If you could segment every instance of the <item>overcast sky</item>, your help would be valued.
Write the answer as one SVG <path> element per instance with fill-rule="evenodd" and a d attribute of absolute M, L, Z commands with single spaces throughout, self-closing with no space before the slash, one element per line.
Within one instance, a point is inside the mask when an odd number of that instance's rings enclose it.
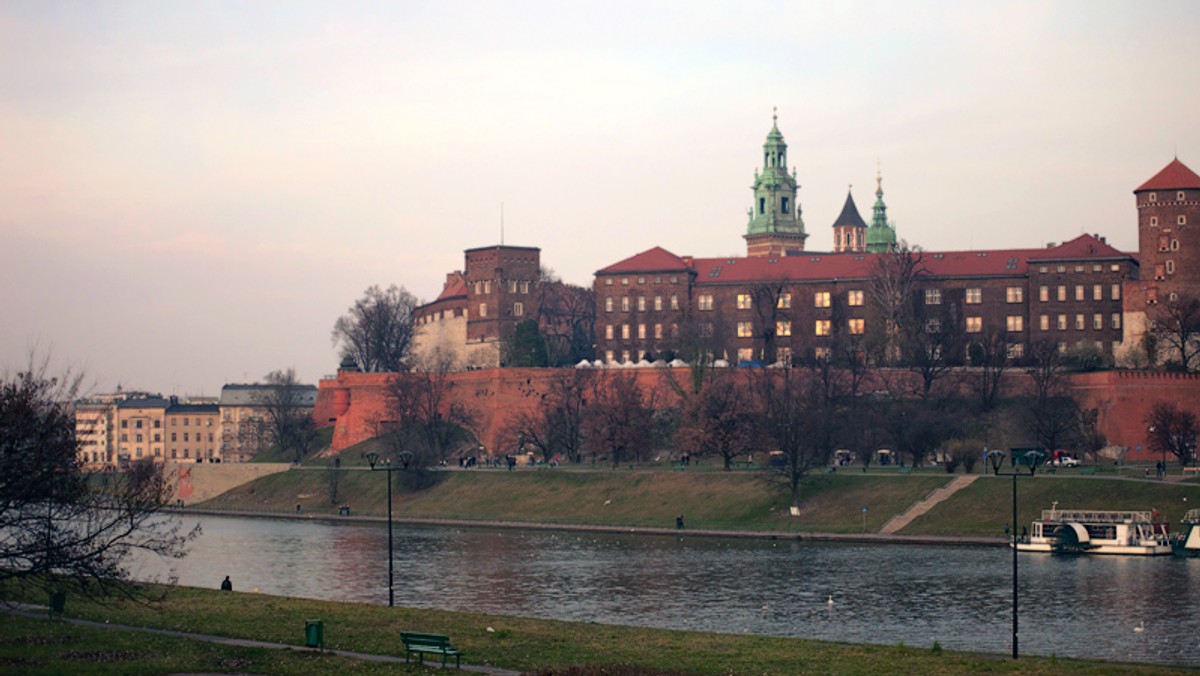
<path fill-rule="evenodd" d="M 86 368 L 99 391 L 122 386 L 181 395 L 215 395 L 225 382 L 253 382 L 271 370 L 292 366 L 309 382 L 336 370 L 331 325 L 369 285 L 401 284 L 425 301 L 437 296 L 447 272 L 461 268 L 463 249 L 500 243 L 502 202 L 505 243 L 541 247 L 542 261 L 569 282 L 589 286 L 594 271 L 655 245 L 695 257 L 742 255 L 752 182 L 774 106 L 798 176 L 809 249 L 825 251 L 849 184 L 868 221 L 877 161 L 882 162 L 886 202 L 902 238 L 932 250 L 1039 246 L 1094 231 L 1125 251 L 1137 248 L 1132 190 L 1177 156 L 1200 172 L 1200 3 L 1194 2 L 879 2 L 427 2 L 0 2 L 0 371 L 21 366 L 32 348 L 52 354 L 56 363 Z"/>

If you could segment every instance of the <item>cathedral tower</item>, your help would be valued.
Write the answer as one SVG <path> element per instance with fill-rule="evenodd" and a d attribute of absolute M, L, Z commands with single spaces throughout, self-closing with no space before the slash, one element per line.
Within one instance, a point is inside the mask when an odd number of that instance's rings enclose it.
<path fill-rule="evenodd" d="M 895 249 L 897 240 L 894 224 L 889 224 L 887 220 L 887 208 L 883 200 L 881 171 L 877 166 L 877 180 L 876 201 L 873 207 L 873 213 L 872 220 L 866 235 L 866 250 L 871 253 L 881 253 Z"/>
<path fill-rule="evenodd" d="M 798 188 L 795 173 L 789 174 L 787 170 L 787 146 L 777 126 L 777 115 L 773 115 L 773 125 L 763 146 L 763 171 L 756 173 L 753 187 L 755 206 L 750 210 L 748 227 L 745 236 L 748 256 L 771 257 L 782 256 L 803 251 L 807 237 L 796 197 Z"/>
<path fill-rule="evenodd" d="M 866 250 L 866 234 L 867 226 L 858 211 L 850 191 L 847 196 L 842 212 L 833 224 L 834 236 L 834 253 L 851 252 L 862 252 Z"/>

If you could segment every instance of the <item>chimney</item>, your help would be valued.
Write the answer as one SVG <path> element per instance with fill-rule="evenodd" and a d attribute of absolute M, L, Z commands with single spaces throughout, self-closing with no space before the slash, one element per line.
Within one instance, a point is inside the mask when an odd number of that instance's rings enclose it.
<path fill-rule="evenodd" d="M 694 260 L 692 256 L 682 256 L 681 259 L 686 267 L 690 269 L 694 267 L 693 264 Z"/>
<path fill-rule="evenodd" d="M 1048 242 L 1046 245 L 1046 249 L 1051 249 L 1055 247 L 1057 243 L 1052 242 Z"/>

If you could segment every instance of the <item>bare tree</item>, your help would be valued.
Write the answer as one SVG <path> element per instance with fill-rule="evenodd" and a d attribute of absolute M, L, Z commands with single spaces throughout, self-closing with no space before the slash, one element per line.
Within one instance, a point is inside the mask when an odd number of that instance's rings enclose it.
<path fill-rule="evenodd" d="M 573 365 L 584 359 L 590 360 L 595 358 L 595 309 L 594 292 L 590 289 L 564 283 L 548 268 L 543 267 L 537 289 L 537 320 L 544 339 L 549 365 L 554 366 Z"/>
<path fill-rule="evenodd" d="M 764 450 L 776 455 L 780 462 L 776 463 L 769 478 L 787 492 L 793 505 L 798 505 L 800 484 L 811 470 L 828 464 L 837 446 L 839 432 L 844 429 L 843 422 L 833 402 L 826 397 L 818 378 L 799 369 L 757 369 L 749 372 L 752 394 L 755 398 L 759 413 L 760 442 Z"/>
<path fill-rule="evenodd" d="M 1159 337 L 1159 346 L 1165 346 L 1172 355 L 1178 358 L 1178 368 L 1183 371 L 1192 371 L 1200 367 L 1200 298 L 1188 294 L 1176 296 L 1161 305 L 1154 319 L 1154 334 Z"/>
<path fill-rule="evenodd" d="M 145 592 L 130 579 L 129 558 L 138 551 L 169 559 L 181 558 L 200 528 L 184 531 L 178 521 L 161 514 L 173 491 L 161 466 L 148 459 L 136 461 L 123 473 L 105 473 L 93 478 L 81 469 L 71 402 L 79 396 L 80 379 L 69 374 L 61 378 L 50 377 L 45 361 L 38 365 L 31 356 L 28 370 L 12 375 L 0 375 L 0 600 L 10 594 L 14 599 L 31 590 L 69 592 L 96 599 L 115 594 L 135 598 Z"/>
<path fill-rule="evenodd" d="M 918 247 L 909 247 L 904 241 L 895 250 L 879 255 L 874 262 L 868 286 L 869 309 L 873 317 L 868 324 L 870 342 L 878 362 L 884 364 L 899 363 L 903 358 L 902 331 L 912 328 L 920 278 L 926 274 L 922 250 Z"/>
<path fill-rule="evenodd" d="M 442 464 L 457 447 L 464 447 L 473 440 L 471 429 L 476 421 L 476 414 L 457 393 L 459 386 L 449 377 L 453 366 L 453 354 L 436 349 L 426 358 L 420 361 L 407 373 L 397 374 L 388 381 L 387 391 L 389 420 L 383 426 L 392 432 L 392 436 L 400 435 L 398 440 L 417 447 L 404 449 L 414 453 L 414 461 L 418 466 Z"/>
<path fill-rule="evenodd" d="M 739 386 L 733 373 L 725 371 L 698 394 L 690 397 L 684 403 L 681 423 L 675 437 L 678 446 L 697 455 L 718 455 L 723 459 L 725 471 L 730 471 L 735 459 L 752 451 L 755 445 L 755 413 L 745 388 Z"/>
<path fill-rule="evenodd" d="M 261 392 L 259 403 L 265 408 L 267 429 L 282 453 L 292 452 L 294 463 L 299 463 L 311 449 L 316 437 L 316 432 L 311 413 L 315 398 L 315 387 L 302 384 L 297 379 L 294 368 L 284 370 L 273 371 L 265 376 L 266 386 Z"/>
<path fill-rule="evenodd" d="M 595 382 L 585 424 L 585 433 L 594 452 L 602 450 L 607 452 L 614 469 L 627 459 L 643 457 L 652 445 L 654 435 L 653 404 L 638 385 L 634 373 L 614 373 Z"/>
<path fill-rule="evenodd" d="M 326 483 L 328 490 L 328 495 L 331 504 L 337 504 L 339 497 L 339 488 L 342 481 L 344 479 L 346 470 L 341 467 L 340 460 L 335 458 L 331 460 L 326 471 Z"/>
<path fill-rule="evenodd" d="M 769 280 L 754 286 L 750 291 L 754 313 L 754 335 L 760 343 L 759 357 L 765 364 L 772 364 L 778 361 L 778 330 L 781 322 L 790 321 L 792 298 L 783 280 Z"/>
<path fill-rule="evenodd" d="M 513 417 L 507 437 L 521 439 L 526 445 L 537 449 L 548 463 L 556 455 L 562 455 L 577 463 L 582 461 L 585 409 L 594 378 L 594 371 L 586 369 L 562 370 L 559 375 L 551 381 L 548 391 L 538 395 L 542 403 L 532 411 L 522 412 Z"/>
<path fill-rule="evenodd" d="M 1163 454 L 1169 453 L 1177 458 L 1182 466 L 1186 466 L 1196 458 L 1197 437 L 1200 432 L 1195 414 L 1181 409 L 1172 402 L 1159 401 L 1155 403 L 1145 421 L 1149 431 L 1148 444 L 1150 450 Z"/>
<path fill-rule="evenodd" d="M 386 372 L 402 370 L 404 362 L 409 354 L 415 329 L 413 313 L 420 302 L 404 288 L 393 285 L 385 290 L 373 285 L 364 292 L 364 296 L 352 305 L 346 314 L 337 319 L 332 330 L 332 340 L 335 346 L 340 345 L 340 357 L 354 360 L 360 370 L 368 372 Z"/>
<path fill-rule="evenodd" d="M 975 385 L 981 406 L 985 411 L 993 408 L 1001 390 L 1005 374 L 1011 365 L 1006 337 L 997 326 L 985 332 L 969 345 L 968 350 L 971 365 L 978 369 Z"/>

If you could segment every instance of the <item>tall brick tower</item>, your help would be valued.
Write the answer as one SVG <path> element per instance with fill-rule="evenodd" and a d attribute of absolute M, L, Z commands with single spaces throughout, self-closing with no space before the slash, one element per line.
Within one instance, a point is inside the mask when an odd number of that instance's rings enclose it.
<path fill-rule="evenodd" d="M 1149 306 L 1184 294 L 1195 296 L 1200 295 L 1200 177 L 1177 158 L 1134 191 L 1138 213 L 1140 277 L 1144 287 L 1144 302 Z"/>
<path fill-rule="evenodd" d="M 472 363 L 484 366 L 503 366 L 505 346 L 512 337 L 516 324 L 523 319 L 538 319 L 537 292 L 540 270 L 540 249 L 533 247 L 522 247 L 499 245 L 466 250 L 463 276 L 467 289 L 467 315 L 466 340 Z"/>
<path fill-rule="evenodd" d="M 777 126 L 777 115 L 773 115 L 773 125 L 763 146 L 763 164 L 762 173 L 756 172 L 754 185 L 755 205 L 749 212 L 749 221 L 745 237 L 747 244 L 747 255 L 753 257 L 776 257 L 804 251 L 805 241 L 808 236 L 805 231 L 800 208 L 796 198 L 798 188 L 794 171 L 790 175 L 787 170 L 787 146 Z"/>

